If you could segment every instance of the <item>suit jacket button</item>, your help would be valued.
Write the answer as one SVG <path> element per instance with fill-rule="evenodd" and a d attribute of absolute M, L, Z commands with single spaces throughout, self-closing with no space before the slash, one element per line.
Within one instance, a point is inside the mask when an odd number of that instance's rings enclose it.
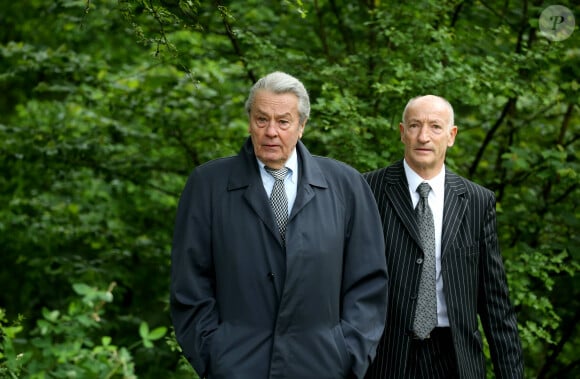
<path fill-rule="evenodd" d="M 422 258 L 418 258 L 416 261 L 417 264 L 422 264 L 423 263 L 423 259 Z"/>

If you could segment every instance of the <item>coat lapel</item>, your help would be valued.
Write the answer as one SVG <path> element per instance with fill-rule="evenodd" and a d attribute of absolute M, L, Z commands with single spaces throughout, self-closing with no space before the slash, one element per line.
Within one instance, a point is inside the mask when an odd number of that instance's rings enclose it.
<path fill-rule="evenodd" d="M 267 227 L 272 234 L 281 241 L 274 216 L 265 191 L 262 182 L 252 144 L 249 137 L 238 155 L 239 159 L 236 160 L 228 182 L 228 191 L 245 188 L 243 196 L 249 205 Z"/>
<path fill-rule="evenodd" d="M 239 153 L 239 158 L 236 162 L 229 179 L 228 186 L 228 190 L 233 190 L 246 188 L 243 196 L 249 205 L 267 227 L 270 232 L 282 243 L 272 210 L 262 183 L 251 140 L 249 137 Z M 300 168 L 296 199 L 288 221 L 290 224 L 296 216 L 315 196 L 315 192 L 312 187 L 327 188 L 328 186 L 323 172 L 303 143 L 299 140 L 296 146 Z"/>
<path fill-rule="evenodd" d="M 441 241 L 441 253 L 442 257 L 456 237 L 466 209 L 467 207 L 466 188 L 462 178 L 450 171 L 446 170 L 445 175 L 445 192 L 444 199 L 443 222 Z"/>
<path fill-rule="evenodd" d="M 302 142 L 299 140 L 296 146 L 298 156 L 299 168 L 299 175 L 296 199 L 289 218 L 289 224 L 293 220 L 300 211 L 314 198 L 315 194 L 313 187 L 328 188 L 328 185 L 324 173 L 314 159 Z"/>

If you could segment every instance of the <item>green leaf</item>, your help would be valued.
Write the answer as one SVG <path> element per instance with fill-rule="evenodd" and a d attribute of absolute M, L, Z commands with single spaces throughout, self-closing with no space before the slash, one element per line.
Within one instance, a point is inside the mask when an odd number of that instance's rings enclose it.
<path fill-rule="evenodd" d="M 149 327 L 147 323 L 145 322 L 141 322 L 139 329 L 139 334 L 142 339 L 145 339 L 149 338 Z"/>
<path fill-rule="evenodd" d="M 167 327 L 161 326 L 163 327 L 158 327 L 154 329 L 149 333 L 148 338 L 150 340 L 154 341 L 164 337 L 167 331 Z"/>

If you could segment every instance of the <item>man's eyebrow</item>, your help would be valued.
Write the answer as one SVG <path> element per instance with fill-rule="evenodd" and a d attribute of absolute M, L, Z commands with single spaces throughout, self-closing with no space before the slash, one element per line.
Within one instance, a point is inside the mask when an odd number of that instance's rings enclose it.
<path fill-rule="evenodd" d="M 284 112 L 286 113 L 278 114 L 274 115 L 274 117 L 292 117 L 292 114 L 289 112 Z M 270 114 L 269 113 L 265 111 L 258 109 L 260 108 L 254 108 L 255 112 L 266 115 Z"/>
<path fill-rule="evenodd" d="M 428 120 L 429 125 L 430 124 L 437 123 L 441 123 L 445 124 L 446 122 L 442 119 L 437 118 L 437 119 Z M 422 120 L 420 119 L 414 118 L 407 120 L 407 123 L 416 122 L 422 122 Z"/>

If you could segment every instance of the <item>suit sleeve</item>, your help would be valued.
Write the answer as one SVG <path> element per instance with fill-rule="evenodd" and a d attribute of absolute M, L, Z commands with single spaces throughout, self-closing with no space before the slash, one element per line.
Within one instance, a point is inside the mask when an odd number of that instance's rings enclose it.
<path fill-rule="evenodd" d="M 510 300 L 508 286 L 497 237 L 495 202 L 495 197 L 491 193 L 485 206 L 484 235 L 481 248 L 482 252 L 481 277 L 479 311 L 482 323 L 490 348 L 496 378 L 523 378 L 523 357 L 522 350 L 515 313 Z"/>
<path fill-rule="evenodd" d="M 218 316 L 215 297 L 215 279 L 211 246 L 210 199 L 209 186 L 201 179 L 199 174 L 194 170 L 189 179 L 181 196 L 177 211 L 173 240 L 171 260 L 170 310 L 177 341 L 181 347 L 186 358 L 201 377 L 205 377 L 209 369 L 209 349 L 212 336 L 218 325 Z"/>
<path fill-rule="evenodd" d="M 347 242 L 344 257 L 342 296 L 343 300 L 342 307 L 341 324 L 347 347 L 352 360 L 352 374 L 358 378 L 362 378 L 375 356 L 377 346 L 383 332 L 386 318 L 386 312 L 388 291 L 384 238 L 381 222 L 374 198 L 366 181 L 361 176 L 352 181 L 353 192 L 350 205 L 352 214 L 348 228 Z"/>

